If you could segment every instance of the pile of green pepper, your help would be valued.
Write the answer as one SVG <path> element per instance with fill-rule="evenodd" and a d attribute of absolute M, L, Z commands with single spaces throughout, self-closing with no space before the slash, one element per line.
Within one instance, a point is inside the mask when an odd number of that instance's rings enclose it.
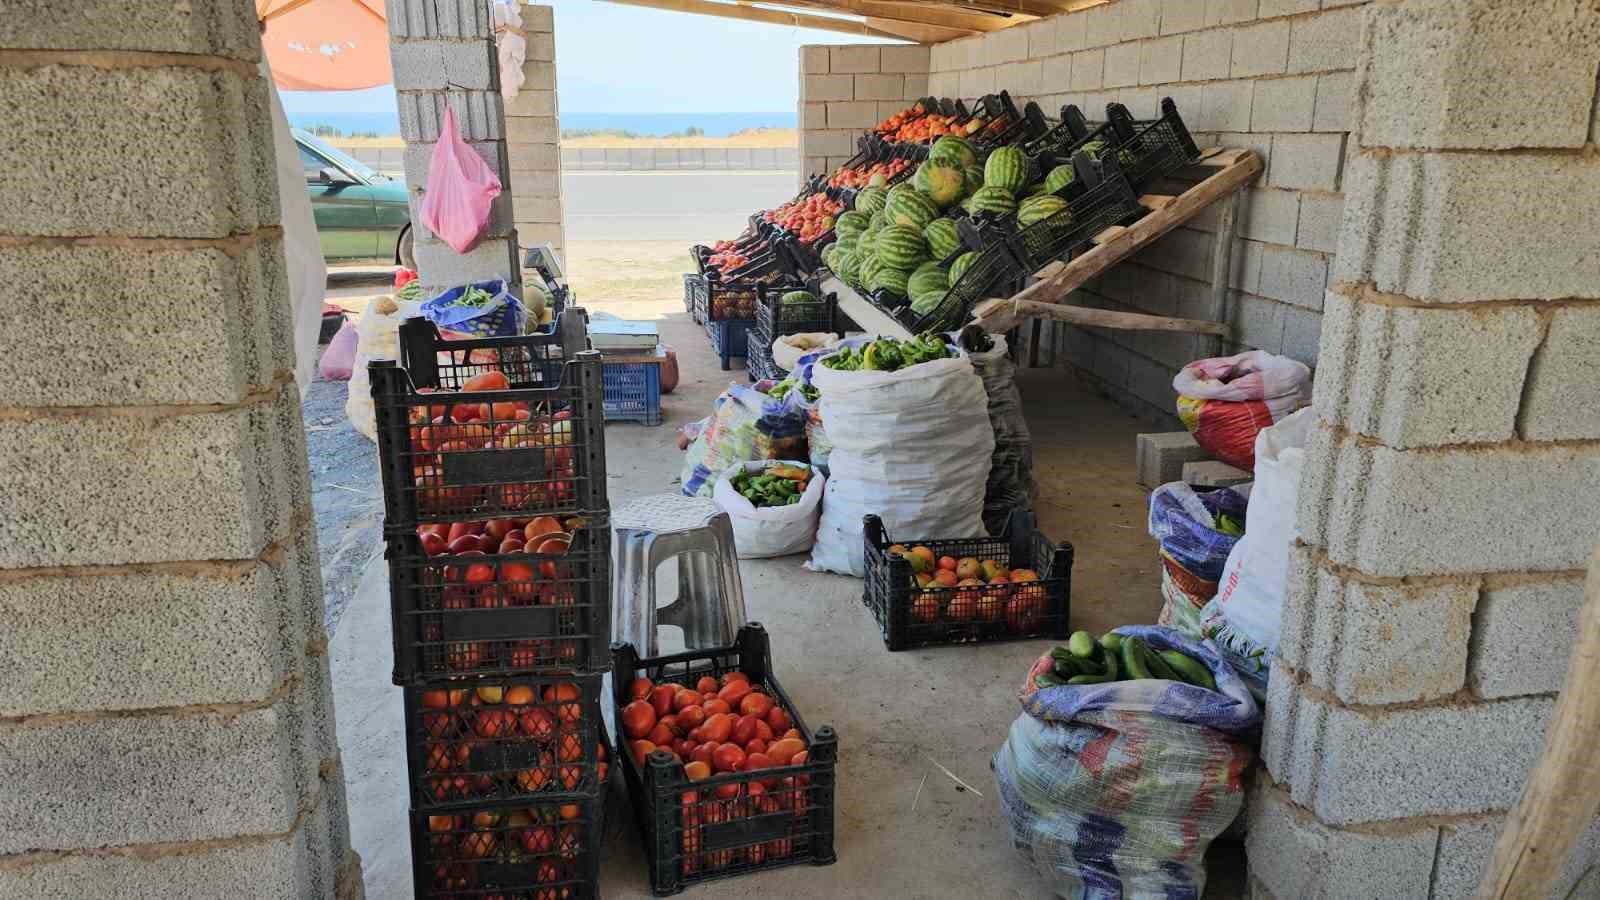
<path fill-rule="evenodd" d="M 890 372 L 922 363 L 944 358 L 949 355 L 946 346 L 936 333 L 928 332 L 906 341 L 885 337 L 878 338 L 859 348 L 848 347 L 822 360 L 822 365 L 831 369 L 847 371 L 881 371 Z"/>
<path fill-rule="evenodd" d="M 1035 688 L 1105 683 L 1125 680 L 1160 679 L 1177 681 L 1212 690 L 1216 689 L 1215 680 L 1205 664 L 1177 650 L 1157 650 L 1141 639 L 1108 632 L 1097 640 L 1086 631 L 1076 631 L 1065 646 L 1059 646 L 1050 651 L 1053 662 L 1052 671 L 1035 675 Z"/>
<path fill-rule="evenodd" d="M 811 475 L 809 468 L 786 465 L 772 465 L 762 472 L 754 473 L 750 470 L 742 470 L 734 474 L 730 482 L 735 490 L 757 507 L 771 507 L 797 504 L 807 485 Z"/>
<path fill-rule="evenodd" d="M 801 383 L 797 378 L 791 376 L 775 384 L 766 391 L 768 395 L 777 400 L 783 400 L 792 390 L 799 390 L 803 397 L 809 402 L 815 402 L 820 396 L 820 392 L 813 386 Z"/>

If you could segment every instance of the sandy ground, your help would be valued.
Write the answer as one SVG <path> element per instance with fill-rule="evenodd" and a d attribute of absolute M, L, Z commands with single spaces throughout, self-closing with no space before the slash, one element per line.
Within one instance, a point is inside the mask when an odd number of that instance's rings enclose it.
<path fill-rule="evenodd" d="M 775 128 L 754 130 L 724 137 L 679 137 L 643 136 L 630 138 L 617 135 L 590 135 L 582 137 L 563 137 L 560 143 L 563 147 L 592 149 L 601 148 L 724 148 L 729 149 L 798 147 L 798 130 Z M 340 147 L 403 147 L 403 140 L 397 135 L 372 138 L 342 137 L 327 139 L 330 144 Z"/>

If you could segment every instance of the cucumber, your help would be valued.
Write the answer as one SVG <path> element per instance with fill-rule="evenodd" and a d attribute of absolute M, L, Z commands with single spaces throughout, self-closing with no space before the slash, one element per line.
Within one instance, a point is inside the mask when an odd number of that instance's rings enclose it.
<path fill-rule="evenodd" d="M 1210 690 L 1216 690 L 1215 680 L 1210 671 L 1202 664 L 1180 651 L 1174 650 L 1159 651 L 1158 656 L 1186 682 Z"/>
<path fill-rule="evenodd" d="M 1131 637 L 1124 637 L 1121 642 L 1120 651 L 1121 661 L 1128 674 L 1129 679 L 1134 680 L 1149 679 L 1154 677 L 1145 661 L 1143 644 L 1139 639 Z"/>
<path fill-rule="evenodd" d="M 1067 646 L 1070 652 L 1079 657 L 1086 659 L 1093 658 L 1095 654 L 1095 640 L 1088 632 L 1079 630 L 1070 636 Z"/>
<path fill-rule="evenodd" d="M 1088 684 L 1113 682 L 1119 680 L 1120 674 L 1116 653 L 1107 652 L 1103 654 L 1106 671 L 1103 675 L 1079 675 L 1067 680 L 1067 684 Z"/>
<path fill-rule="evenodd" d="M 1121 636 L 1112 632 L 1107 632 L 1100 637 L 1099 642 L 1100 646 L 1111 653 L 1116 653 L 1120 651 L 1122 640 Z"/>
<path fill-rule="evenodd" d="M 1068 682 L 1051 673 L 1042 673 L 1034 677 L 1034 688 L 1041 689 L 1064 685 Z"/>

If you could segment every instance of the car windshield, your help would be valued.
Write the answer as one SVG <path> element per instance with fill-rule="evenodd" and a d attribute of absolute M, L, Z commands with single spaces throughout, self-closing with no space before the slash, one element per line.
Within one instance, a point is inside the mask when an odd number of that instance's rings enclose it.
<path fill-rule="evenodd" d="M 301 142 L 348 171 L 357 175 L 366 181 L 387 180 L 383 175 L 347 153 L 326 143 L 313 135 L 300 129 L 293 129 L 294 136 Z"/>

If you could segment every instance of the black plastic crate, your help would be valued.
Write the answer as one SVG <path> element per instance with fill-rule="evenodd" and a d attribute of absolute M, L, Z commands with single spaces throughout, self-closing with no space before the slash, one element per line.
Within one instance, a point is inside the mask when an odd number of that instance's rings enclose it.
<path fill-rule="evenodd" d="M 579 307 L 564 313 L 554 334 L 447 341 L 427 319 L 411 319 L 400 327 L 401 361 L 374 361 L 370 366 L 387 534 L 411 533 L 419 524 L 472 521 L 517 516 L 594 514 L 607 509 L 601 355 L 587 349 L 586 317 Z M 462 391 L 473 377 L 501 374 L 509 388 L 483 391 Z"/>
<path fill-rule="evenodd" d="M 897 317 L 914 334 L 929 331 L 949 331 L 958 329 L 969 320 L 976 304 L 986 299 L 1011 296 L 1019 287 L 1026 273 L 1005 242 L 997 241 L 980 250 L 977 258 L 936 307 L 924 313 L 917 313 L 906 306 Z"/>
<path fill-rule="evenodd" d="M 706 277 L 699 286 L 702 298 L 698 303 L 702 314 L 700 321 L 707 324 L 728 319 L 753 319 L 758 287 L 765 282 L 753 279 L 725 280 L 713 277 Z"/>
<path fill-rule="evenodd" d="M 1025 272 L 1033 273 L 1052 260 L 1064 257 L 1088 245 L 1093 237 L 1108 227 L 1129 222 L 1147 212 L 1138 202 L 1138 196 L 1123 173 L 1114 155 L 1108 154 L 1097 163 L 1081 152 L 1073 160 L 1075 178 L 1059 193 L 1069 204 L 1066 209 L 1018 230 L 1006 239 L 1013 253 Z"/>
<path fill-rule="evenodd" d="M 720 678 L 726 672 L 744 672 L 752 686 L 761 686 L 787 714 L 806 747 L 806 762 L 752 771 L 715 774 L 702 781 L 688 782 L 684 765 L 669 752 L 657 750 L 640 765 L 633 757 L 625 731 L 617 730 L 619 766 L 623 772 L 642 839 L 654 894 L 669 895 L 701 882 L 802 863 L 821 865 L 834 863 L 835 791 L 838 739 L 830 725 L 810 730 L 772 673 L 769 636 L 758 622 L 742 626 L 733 645 L 641 660 L 632 644 L 614 644 L 613 692 L 618 715 L 631 699 L 630 688 L 635 678 L 692 686 L 702 677 Z"/>
<path fill-rule="evenodd" d="M 414 811 L 410 814 L 414 897 L 432 900 L 487 900 L 512 897 L 539 900 L 599 900 L 599 859 L 604 837 L 604 793 L 579 800 L 558 800 L 511 804 L 488 804 L 452 812 L 429 813 Z"/>
<path fill-rule="evenodd" d="M 731 368 L 730 358 L 747 356 L 749 333 L 754 324 L 754 319 L 724 319 L 719 321 L 706 321 L 705 328 L 714 352 L 720 359 L 721 369 L 725 371 Z"/>
<path fill-rule="evenodd" d="M 770 340 L 787 335 L 814 332 L 830 332 L 834 330 L 834 311 L 837 301 L 836 295 L 828 294 L 820 295 L 815 301 L 786 304 L 780 302 L 783 295 L 791 291 L 805 289 L 796 287 L 770 288 L 764 285 L 758 290 L 755 321 L 755 327 Z"/>
<path fill-rule="evenodd" d="M 1041 168 L 1041 173 L 1047 173 L 1050 168 L 1069 160 L 1086 145 L 1096 142 L 1109 146 L 1119 141 L 1118 131 L 1111 121 L 1105 121 L 1096 126 L 1091 126 L 1076 105 L 1068 104 L 1061 109 L 1061 121 L 1041 135 L 1024 143 L 1022 148 L 1026 156 Z"/>
<path fill-rule="evenodd" d="M 703 275 L 697 273 L 684 273 L 683 277 L 684 285 L 684 304 L 687 312 L 695 323 L 700 324 L 703 320 L 697 308 L 697 296 L 699 292 L 699 284 L 703 279 Z"/>
<path fill-rule="evenodd" d="M 608 518 L 602 514 L 570 532 L 571 542 L 564 552 L 495 553 L 492 540 L 482 555 L 426 555 L 422 538 L 416 533 L 389 536 L 386 556 L 389 564 L 395 684 L 420 685 L 442 678 L 601 670 L 609 666 L 610 604 L 610 531 Z"/>
<path fill-rule="evenodd" d="M 909 550 L 921 546 L 931 549 L 937 562 L 940 558 L 993 560 L 1009 570 L 1032 569 L 1038 580 L 1010 583 L 996 589 L 991 586 L 918 586 L 911 563 L 887 550 L 896 544 L 886 532 L 879 516 L 864 516 L 865 577 L 863 602 L 878 621 L 886 648 L 895 651 L 933 644 L 1009 640 L 1043 636 L 1067 638 L 1073 549 L 1070 543 L 1053 544 L 1035 528 L 1031 512 L 1013 511 L 1004 536 L 993 538 L 907 540 L 899 544 Z"/>
<path fill-rule="evenodd" d="M 772 358 L 771 345 L 774 339 L 767 337 L 759 324 L 750 329 L 747 339 L 746 367 L 751 382 L 767 379 L 780 380 L 788 376 L 788 371 L 778 367 Z"/>
<path fill-rule="evenodd" d="M 1200 151 L 1179 114 L 1175 102 L 1169 97 L 1161 100 L 1161 117 L 1147 123 L 1137 122 L 1123 104 L 1114 103 L 1107 106 L 1108 118 L 1119 139 L 1108 151 L 1122 167 L 1129 182 L 1138 189 L 1161 177 L 1182 168 L 1198 158 Z"/>

